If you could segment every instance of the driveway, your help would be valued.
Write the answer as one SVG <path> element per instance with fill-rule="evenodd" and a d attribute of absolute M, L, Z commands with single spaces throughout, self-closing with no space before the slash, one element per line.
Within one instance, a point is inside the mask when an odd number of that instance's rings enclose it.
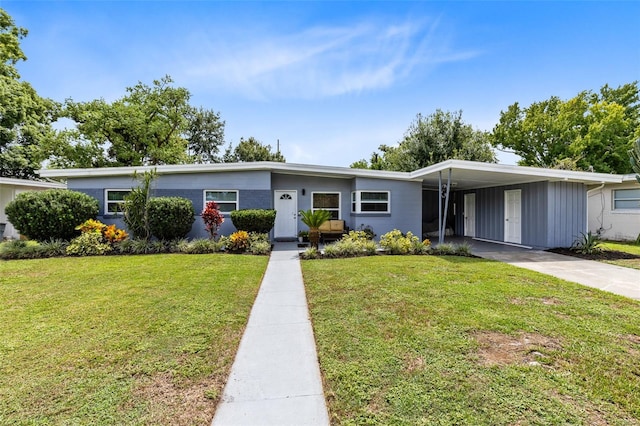
<path fill-rule="evenodd" d="M 470 239 L 464 239 L 470 244 L 472 253 L 477 256 L 488 259 L 495 260 L 532 270 L 591 287 L 631 298 L 640 300 L 640 270 L 629 268 L 542 251 Z M 450 242 L 461 242 L 459 240 Z"/>

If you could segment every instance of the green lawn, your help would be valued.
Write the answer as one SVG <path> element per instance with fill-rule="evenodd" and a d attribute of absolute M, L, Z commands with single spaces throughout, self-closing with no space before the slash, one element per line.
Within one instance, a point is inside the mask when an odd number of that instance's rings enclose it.
<path fill-rule="evenodd" d="M 633 242 L 604 241 L 602 244 L 602 248 L 609 250 L 614 250 L 634 254 L 640 256 L 640 244 Z M 631 259 L 609 260 L 604 262 L 621 266 L 634 268 L 636 269 L 640 269 L 640 258 L 638 259 Z"/>
<path fill-rule="evenodd" d="M 268 259 L 264 257 L 220 255 L 150 255 L 146 256 L 69 258 L 0 262 L 0 424 L 207 424 L 212 419 L 216 404 L 227 376 Z"/>
<path fill-rule="evenodd" d="M 640 303 L 635 301 L 497 262 L 473 258 L 424 256 L 379 256 L 353 259 L 303 261 L 303 270 L 331 418 L 334 424 L 517 425 L 551 424 L 622 425 L 640 424 Z"/>

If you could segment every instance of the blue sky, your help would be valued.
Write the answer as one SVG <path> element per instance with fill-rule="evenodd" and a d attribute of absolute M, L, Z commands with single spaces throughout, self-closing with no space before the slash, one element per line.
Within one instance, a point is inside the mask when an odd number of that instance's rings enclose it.
<path fill-rule="evenodd" d="M 394 1 L 279 2 L 219 1 L 112 1 L 0 0 L 0 6 L 30 33 L 21 45 L 29 60 L 19 65 L 22 78 L 31 83 L 41 96 L 61 101 L 69 97 L 79 102 L 100 98 L 110 101 L 123 96 L 126 88 L 140 81 L 149 84 L 167 74 L 192 93 L 191 104 L 218 111 L 226 123 L 225 140 L 235 143 L 250 136 L 275 147 L 277 139 L 288 162 L 344 166 L 369 155 L 380 145 L 398 143 L 417 114 L 429 115 L 437 109 L 463 112 L 463 120 L 478 129 L 491 130 L 499 120 L 500 112 L 516 101 L 525 106 L 555 95 L 567 100 L 583 90 L 597 90 L 604 84 L 616 86 L 640 79 L 640 2 L 551 2 L 450 1 L 446 2 Z M 501 163 L 514 163 L 516 156 L 500 154 Z"/>

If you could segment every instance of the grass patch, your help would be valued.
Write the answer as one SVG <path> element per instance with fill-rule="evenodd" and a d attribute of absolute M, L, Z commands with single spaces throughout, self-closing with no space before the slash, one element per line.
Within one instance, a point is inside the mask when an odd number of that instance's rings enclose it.
<path fill-rule="evenodd" d="M 264 257 L 216 255 L 150 255 L 43 259 L 39 260 L 0 262 L 0 424 L 204 424 L 210 422 L 227 376 L 268 259 Z"/>
<path fill-rule="evenodd" d="M 625 242 L 607 241 L 602 242 L 602 247 L 607 250 L 612 250 L 616 251 L 623 252 L 635 255 L 640 256 L 640 244 L 633 242 Z M 616 265 L 633 268 L 636 269 L 640 269 L 640 258 L 635 259 L 630 259 L 608 260 L 604 262 L 614 264 Z"/>
<path fill-rule="evenodd" d="M 640 416 L 640 306 L 638 302 L 501 263 L 481 259 L 454 257 L 385 257 L 305 261 L 302 265 L 332 424 L 463 424 L 486 425 L 515 424 L 638 424 Z"/>

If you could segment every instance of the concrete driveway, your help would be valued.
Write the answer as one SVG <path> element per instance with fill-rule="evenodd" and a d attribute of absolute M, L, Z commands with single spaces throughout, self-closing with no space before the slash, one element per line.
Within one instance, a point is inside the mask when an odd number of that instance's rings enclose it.
<path fill-rule="evenodd" d="M 468 238 L 464 240 L 469 243 L 473 254 L 480 257 L 499 261 L 539 272 L 584 285 L 631 298 L 640 300 L 640 270 L 629 268 L 542 251 L 476 240 Z M 458 243 L 463 240 L 450 241 Z"/>

